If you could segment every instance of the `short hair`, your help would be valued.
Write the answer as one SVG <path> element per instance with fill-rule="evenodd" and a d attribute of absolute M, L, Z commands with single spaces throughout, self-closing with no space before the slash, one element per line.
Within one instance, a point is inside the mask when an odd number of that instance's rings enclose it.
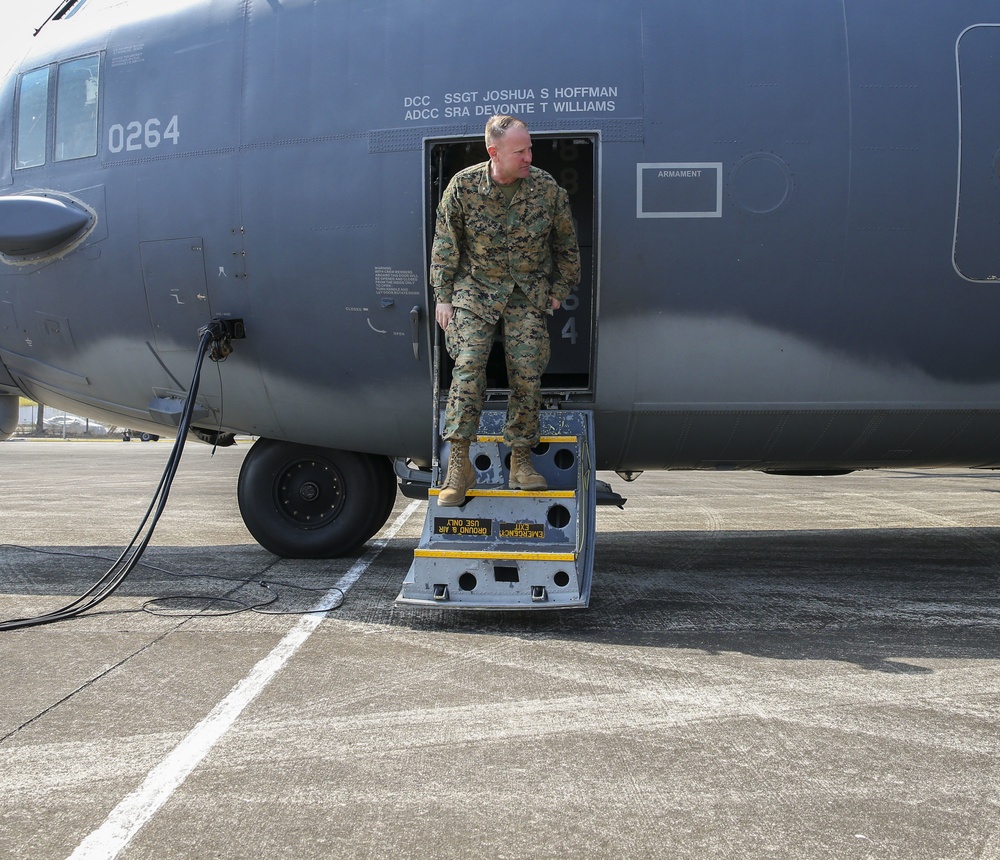
<path fill-rule="evenodd" d="M 503 137 L 508 129 L 512 127 L 518 127 L 528 129 L 527 124 L 522 120 L 510 115 L 494 115 L 487 122 L 485 128 L 485 139 L 487 148 L 494 145 L 499 139 Z"/>

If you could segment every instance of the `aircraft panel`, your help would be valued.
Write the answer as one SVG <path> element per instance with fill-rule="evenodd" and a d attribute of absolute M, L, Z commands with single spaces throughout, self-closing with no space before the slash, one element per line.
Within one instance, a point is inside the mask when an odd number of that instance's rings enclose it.
<path fill-rule="evenodd" d="M 983 282 L 1000 282 L 1000 95 L 1000 24 L 974 26 L 962 34 L 957 45 L 961 138 L 960 167 L 954 258 L 956 270 L 967 280 Z"/>
<path fill-rule="evenodd" d="M 114 29 L 108 40 L 104 72 L 105 104 L 101 153 L 106 165 L 133 164 L 200 153 L 224 154 L 237 151 L 240 143 L 240 95 L 242 84 L 242 56 L 238 50 L 243 20 L 231 16 L 232 3 L 213 5 L 202 4 L 185 15 L 174 15 L 164 22 L 164 30 L 151 39 L 151 23 L 135 24 L 124 23 Z M 82 21 L 88 16 L 81 14 L 76 20 Z"/>
<path fill-rule="evenodd" d="M 638 218 L 630 229 L 643 249 L 641 286 L 647 307 L 661 309 L 656 316 L 639 312 L 627 327 L 642 349 L 635 382 L 635 400 L 663 412 L 701 402 L 771 403 L 818 395 L 829 370 L 830 358 L 808 342 L 826 337 L 827 315 L 840 299 L 850 167 L 849 141 L 840 131 L 849 125 L 848 59 L 843 7 L 839 0 L 808 5 L 784 2 L 735 5 L 720 1 L 672 7 L 670 15 L 649 15 L 644 23 L 647 112 L 642 178 L 669 184 L 703 183 L 702 217 Z M 723 195 L 716 208 L 706 196 L 717 173 Z M 602 349 L 608 342 L 604 319 L 600 327 Z"/>
<path fill-rule="evenodd" d="M 313 444 L 323 444 L 336 433 L 358 434 L 357 447 L 397 448 L 404 437 L 412 442 L 421 429 L 412 422 L 397 427 L 395 413 L 412 403 L 413 414 L 425 413 L 429 428 L 431 403 L 425 393 L 429 375 L 425 282 L 419 230 L 386 245 L 386 223 L 394 223 L 393 207 L 383 207 L 384 188 L 395 204 L 405 205 L 405 194 L 392 191 L 393 166 L 368 154 L 365 140 L 315 142 L 308 147 L 291 144 L 254 148 L 244 156 L 243 210 L 248 240 L 254 249 L 248 256 L 247 304 L 258 325 L 264 380 L 278 415 L 305 400 L 313 404 L 300 420 L 309 426 L 308 437 Z M 365 429 L 354 410 L 331 411 L 328 403 L 347 400 L 370 415 L 375 426 Z M 295 201 L 293 210 L 276 210 L 267 204 L 277 195 Z M 306 379 L 293 379 L 304 357 L 317 369 Z M 409 212 L 419 211 L 419 186 L 414 188 Z M 429 432 L 423 432 L 415 444 L 428 445 Z M 418 327 L 415 333 L 411 314 L 418 307 Z M 297 164 L 290 175 L 287 164 Z"/>
<path fill-rule="evenodd" d="M 1000 311 L 1000 296 L 973 289 L 957 275 L 953 261 L 959 148 L 955 46 L 960 35 L 977 17 L 976 4 L 930 4 L 917 20 L 906 3 L 892 2 L 881 4 L 853 3 L 848 6 L 851 52 L 853 165 L 844 306 L 854 313 L 832 315 L 830 328 L 856 357 L 864 344 L 871 373 L 881 366 L 903 383 L 886 385 L 886 400 L 908 400 L 909 395 L 899 393 L 919 377 L 928 400 L 951 387 L 956 401 L 964 397 L 953 389 L 976 392 L 971 398 L 998 401 L 998 372 L 992 340 L 979 322 Z M 853 384 L 853 373 L 844 367 L 840 386 L 847 391 Z"/>
<path fill-rule="evenodd" d="M 212 317 L 206 281 L 202 237 L 191 237 L 140 243 L 143 279 L 151 323 L 158 352 L 181 350 L 191 352 L 194 333 Z"/>
<path fill-rule="evenodd" d="M 775 471 L 836 471 L 849 462 L 854 469 L 923 464 L 938 466 L 969 465 L 994 466 L 998 458 L 996 421 L 1000 414 L 997 410 L 963 410 L 935 412 L 920 409 L 904 410 L 820 409 L 790 413 L 782 409 L 762 410 L 693 411 L 667 415 L 637 410 L 631 430 L 630 450 L 646 452 L 627 461 L 630 469 L 765 469 Z"/>

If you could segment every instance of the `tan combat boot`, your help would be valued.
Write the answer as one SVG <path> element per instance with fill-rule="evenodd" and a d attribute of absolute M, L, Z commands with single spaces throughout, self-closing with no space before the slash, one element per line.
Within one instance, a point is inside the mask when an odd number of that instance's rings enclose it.
<path fill-rule="evenodd" d="M 547 489 L 547 483 L 544 477 L 535 470 L 531 461 L 531 453 L 529 447 L 514 447 L 512 451 L 510 467 L 509 488 L 530 491 L 543 491 Z"/>
<path fill-rule="evenodd" d="M 463 504 L 468 491 L 476 486 L 476 473 L 469 459 L 470 440 L 451 439 L 451 450 L 447 474 L 438 497 L 438 505 L 445 507 L 459 506 Z"/>

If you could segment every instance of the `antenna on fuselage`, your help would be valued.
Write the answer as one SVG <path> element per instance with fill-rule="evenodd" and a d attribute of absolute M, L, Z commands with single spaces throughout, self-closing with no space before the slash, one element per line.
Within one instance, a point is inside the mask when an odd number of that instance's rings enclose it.
<path fill-rule="evenodd" d="M 64 0 L 32 34 L 36 37 L 48 23 L 54 20 L 60 20 L 70 14 L 76 6 L 82 5 L 87 0 Z"/>

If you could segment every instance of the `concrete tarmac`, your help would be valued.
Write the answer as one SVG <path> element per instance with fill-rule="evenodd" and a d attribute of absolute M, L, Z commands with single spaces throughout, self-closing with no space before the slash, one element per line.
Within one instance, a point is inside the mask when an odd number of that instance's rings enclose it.
<path fill-rule="evenodd" d="M 14 858 L 700 858 L 1000 858 L 1000 475 L 968 470 L 893 470 L 830 478 L 783 478 L 750 473 L 660 473 L 612 486 L 630 499 L 624 510 L 600 508 L 593 594 L 588 611 L 473 613 L 393 605 L 422 528 L 423 507 L 399 497 L 385 534 L 351 558 L 315 561 L 280 560 L 256 545 L 241 523 L 234 493 L 246 443 L 220 451 L 189 444 L 166 509 L 141 567 L 101 606 L 79 619 L 0 635 L 0 856 Z M 11 440 L 0 446 L 0 618 L 50 611 L 83 593 L 108 567 L 136 530 L 168 457 L 169 443 Z M 303 611 L 336 602 L 341 584 L 344 604 L 326 615 Z"/>

